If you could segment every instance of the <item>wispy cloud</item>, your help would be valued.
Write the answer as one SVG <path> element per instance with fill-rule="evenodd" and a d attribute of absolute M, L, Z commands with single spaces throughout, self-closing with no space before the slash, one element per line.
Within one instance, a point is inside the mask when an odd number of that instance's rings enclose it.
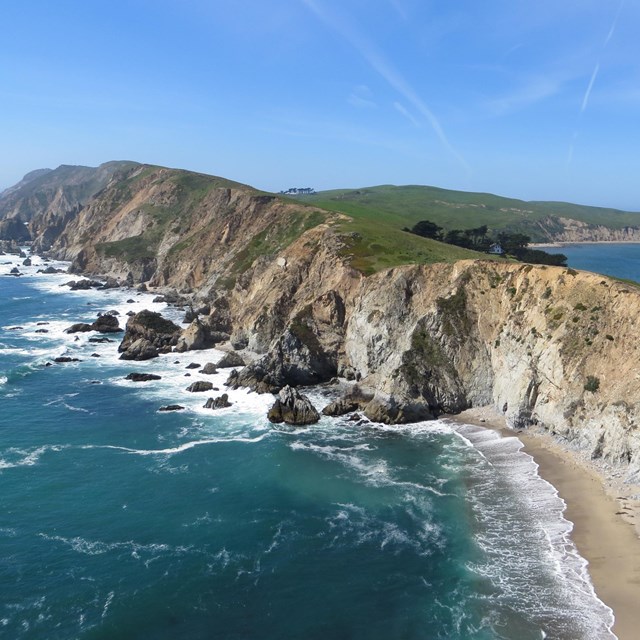
<path fill-rule="evenodd" d="M 600 59 L 598 59 L 593 70 L 588 84 L 583 97 L 577 119 L 578 121 L 569 149 L 567 157 L 567 165 L 572 164 L 575 145 L 579 132 L 579 124 L 582 116 L 585 112 L 588 106 L 591 95 L 598 75 L 600 70 Z M 620 16 L 625 4 L 625 0 L 621 0 L 616 13 L 601 48 L 600 55 L 602 55 L 615 33 L 619 20 Z"/>
<path fill-rule="evenodd" d="M 489 102 L 488 107 L 493 114 L 498 116 L 505 115 L 514 111 L 521 110 L 555 95 L 560 92 L 565 82 L 564 78 L 548 76 L 540 77 L 536 76 L 531 78 L 511 93 L 502 96 Z"/>
<path fill-rule="evenodd" d="M 417 128 L 421 128 L 421 124 L 402 104 L 398 102 L 393 103 L 394 108 L 414 126 Z"/>
<path fill-rule="evenodd" d="M 621 0 L 618 10 L 615 16 L 610 29 L 608 33 L 604 42 L 603 49 L 607 46 L 614 34 L 618 24 L 619 18 L 625 3 L 625 0 Z"/>
<path fill-rule="evenodd" d="M 351 92 L 347 100 L 349 104 L 357 108 L 377 108 L 377 104 L 373 99 L 373 94 L 369 87 L 365 85 L 358 85 Z"/>
<path fill-rule="evenodd" d="M 595 66 L 593 71 L 587 88 L 585 92 L 581 106 L 580 113 L 584 113 L 588 105 L 588 102 L 596 79 L 600 68 L 600 63 L 598 62 Z"/>
<path fill-rule="evenodd" d="M 364 58 L 371 68 L 383 78 L 388 84 L 408 101 L 425 119 L 429 124 L 444 148 L 466 169 L 470 169 L 464 159 L 449 141 L 438 119 L 426 104 L 402 76 L 384 56 L 361 34 L 354 29 L 343 20 L 330 13 L 316 0 L 301 0 L 305 5 L 325 24 L 340 35 Z"/>

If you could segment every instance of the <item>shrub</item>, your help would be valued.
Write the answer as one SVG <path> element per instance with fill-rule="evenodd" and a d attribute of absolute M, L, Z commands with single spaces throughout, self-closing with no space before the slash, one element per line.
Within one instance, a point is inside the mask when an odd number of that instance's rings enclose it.
<path fill-rule="evenodd" d="M 593 393 L 597 392 L 600 386 L 600 381 L 598 377 L 592 376 L 588 376 L 584 385 L 584 390 Z"/>

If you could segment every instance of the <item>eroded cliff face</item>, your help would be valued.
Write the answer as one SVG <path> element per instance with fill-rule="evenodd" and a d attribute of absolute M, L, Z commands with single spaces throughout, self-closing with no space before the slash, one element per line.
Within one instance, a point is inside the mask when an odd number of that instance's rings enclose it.
<path fill-rule="evenodd" d="M 346 331 L 346 357 L 371 385 L 407 403 L 427 403 L 431 409 L 448 411 L 492 403 L 516 428 L 538 424 L 579 444 L 594 456 L 627 465 L 635 475 L 640 469 L 640 439 L 636 425 L 640 417 L 640 372 L 638 352 L 640 296 L 637 289 L 597 275 L 560 268 L 461 262 L 456 264 L 398 269 L 364 280 L 356 305 L 357 311 Z"/>
<path fill-rule="evenodd" d="M 234 311 L 234 322 L 251 336 L 250 346 L 268 351 L 258 366 L 271 373 L 270 382 L 278 386 L 302 380 L 311 368 L 318 374 L 314 382 L 349 371 L 377 394 L 371 415 L 389 423 L 428 418 L 474 406 L 493 405 L 517 429 L 536 424 L 577 444 L 593 456 L 628 468 L 629 476 L 640 477 L 640 368 L 638 364 L 640 293 L 635 287 L 593 274 L 554 267 L 466 261 L 450 265 L 400 267 L 365 278 L 347 268 L 319 257 L 305 268 L 306 277 L 291 287 L 300 273 L 291 258 L 291 271 L 278 280 L 273 269 L 266 269 L 240 298 L 242 311 Z M 261 377 L 255 366 L 244 379 L 249 384 Z M 332 366 L 328 368 L 322 354 L 330 355 Z M 320 277 L 324 267 L 334 277 Z"/>

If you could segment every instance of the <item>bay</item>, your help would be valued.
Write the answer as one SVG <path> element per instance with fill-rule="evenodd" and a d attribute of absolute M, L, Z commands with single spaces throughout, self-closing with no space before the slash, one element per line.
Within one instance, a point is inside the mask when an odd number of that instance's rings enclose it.
<path fill-rule="evenodd" d="M 545 252 L 556 254 L 560 253 L 567 256 L 569 266 L 576 269 L 590 271 L 619 278 L 632 280 L 640 282 L 640 244 L 632 243 L 584 243 L 553 247 L 544 247 Z"/>

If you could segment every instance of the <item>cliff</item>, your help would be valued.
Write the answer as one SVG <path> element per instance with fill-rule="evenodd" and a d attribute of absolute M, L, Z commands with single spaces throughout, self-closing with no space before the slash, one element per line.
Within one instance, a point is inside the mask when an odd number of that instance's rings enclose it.
<path fill-rule="evenodd" d="M 107 162 L 95 168 L 91 167 L 63 165 L 54 170 L 42 169 L 30 172 L 16 185 L 0 193 L 0 239 L 25 241 L 32 238 L 36 241 L 38 250 L 47 249 L 69 221 L 75 217 L 85 203 L 112 181 L 120 179 L 123 172 L 137 164 L 130 162 Z M 18 226 L 17 222 L 25 224 Z M 25 237 L 25 228 L 28 232 Z"/>
<path fill-rule="evenodd" d="M 636 480 L 640 479 L 640 371 L 638 367 L 640 292 L 636 287 L 601 276 L 567 269 L 460 257 L 481 257 L 471 252 L 442 254 L 448 246 L 412 236 L 394 252 L 365 236 L 367 226 L 354 231 L 354 218 L 305 205 L 215 177 L 136 164 L 112 180 L 61 227 L 37 227 L 39 235 L 52 238 L 51 255 L 73 261 L 73 270 L 114 276 L 153 287 L 171 287 L 210 307 L 210 314 L 203 318 L 210 330 L 231 335 L 231 345 L 257 353 L 259 359 L 230 380 L 233 385 L 248 385 L 260 391 L 275 391 L 288 385 L 323 383 L 338 375 L 360 382 L 363 392 L 359 407 L 372 419 L 392 423 L 414 421 L 489 403 L 505 414 L 511 424 L 521 429 L 536 424 L 575 443 L 595 457 L 621 466 Z M 366 262 L 368 251 L 378 251 L 380 263 Z M 376 232 L 393 237 L 381 221 Z M 417 258 L 434 264 L 401 264 Z"/>

